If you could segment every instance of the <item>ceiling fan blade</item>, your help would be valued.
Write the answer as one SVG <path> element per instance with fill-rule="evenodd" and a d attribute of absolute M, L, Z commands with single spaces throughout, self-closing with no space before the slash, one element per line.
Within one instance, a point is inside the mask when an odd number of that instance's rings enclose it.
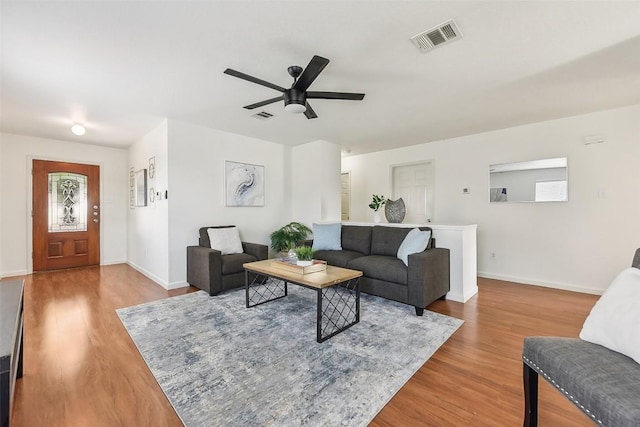
<path fill-rule="evenodd" d="M 331 92 L 317 92 L 311 91 L 307 93 L 307 98 L 314 99 L 330 99 L 353 100 L 362 100 L 366 94 L 358 93 Z"/>
<path fill-rule="evenodd" d="M 307 118 L 308 119 L 313 119 L 318 117 L 317 115 L 308 102 L 305 103 L 306 109 L 306 110 L 304 113 L 304 114 Z"/>
<path fill-rule="evenodd" d="M 302 91 L 306 91 L 308 88 L 318 76 L 326 66 L 329 62 L 329 60 L 325 58 L 315 55 L 311 60 L 307 66 L 292 87 L 296 89 Z"/>
<path fill-rule="evenodd" d="M 282 96 L 278 97 L 277 97 L 266 100 L 249 105 L 243 107 L 243 108 L 251 110 L 260 107 L 279 101 L 283 100 L 285 98 Z"/>
<path fill-rule="evenodd" d="M 227 68 L 224 73 L 244 80 L 264 86 L 274 89 L 281 92 L 286 90 L 280 86 L 271 83 L 257 78 L 235 70 Z"/>

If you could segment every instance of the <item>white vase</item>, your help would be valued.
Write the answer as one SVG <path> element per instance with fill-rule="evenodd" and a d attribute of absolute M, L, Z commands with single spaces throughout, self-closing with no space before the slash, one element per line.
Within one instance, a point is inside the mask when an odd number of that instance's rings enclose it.
<path fill-rule="evenodd" d="M 309 266 L 313 265 L 313 261 L 312 260 L 308 260 L 302 261 L 303 260 L 298 260 L 297 263 L 298 266 Z"/>
<path fill-rule="evenodd" d="M 380 211 L 374 211 L 374 222 L 376 223 L 380 223 L 382 219 Z"/>

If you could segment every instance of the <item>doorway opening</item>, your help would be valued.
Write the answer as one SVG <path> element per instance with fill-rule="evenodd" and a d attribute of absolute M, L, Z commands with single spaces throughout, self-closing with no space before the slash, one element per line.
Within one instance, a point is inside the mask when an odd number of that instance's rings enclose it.
<path fill-rule="evenodd" d="M 350 193 L 351 185 L 350 172 L 341 173 L 341 221 L 348 221 L 350 217 Z"/>

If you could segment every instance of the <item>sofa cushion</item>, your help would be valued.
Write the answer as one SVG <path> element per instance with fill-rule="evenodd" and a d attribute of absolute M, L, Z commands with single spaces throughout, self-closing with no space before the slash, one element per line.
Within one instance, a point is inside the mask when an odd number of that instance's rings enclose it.
<path fill-rule="evenodd" d="M 373 255 L 356 258 L 348 262 L 347 267 L 351 269 L 362 271 L 364 276 L 379 279 L 385 281 L 407 285 L 408 281 L 408 269 L 401 260 L 397 259 L 394 253 L 394 256 L 385 256 Z"/>
<path fill-rule="evenodd" d="M 370 255 L 371 247 L 371 243 L 372 227 L 368 226 L 364 226 L 342 225 L 342 239 L 341 243 L 344 250 L 354 251 L 366 255 Z"/>
<path fill-rule="evenodd" d="M 244 253 L 239 254 L 231 254 L 222 256 L 222 275 L 244 272 L 243 264 L 246 263 L 257 261 L 257 257 Z"/>
<path fill-rule="evenodd" d="M 344 250 L 340 251 L 326 250 L 319 251 L 314 251 L 313 255 L 314 259 L 318 259 L 326 261 L 330 265 L 341 267 L 347 267 L 347 264 L 353 259 L 358 258 L 363 256 L 363 254 L 358 252 Z"/>
<path fill-rule="evenodd" d="M 408 266 L 408 256 L 411 254 L 422 252 L 426 249 L 430 239 L 431 233 L 430 231 L 422 231 L 417 228 L 413 228 L 407 235 L 399 247 L 397 254 L 397 258 L 403 261 L 404 264 Z"/>
<path fill-rule="evenodd" d="M 579 337 L 587 341 L 604 346 L 612 350 L 622 353 L 640 363 L 640 303 L 640 269 L 629 267 L 621 272 L 613 281 L 592 309 L 584 324 Z"/>
<path fill-rule="evenodd" d="M 342 250 L 341 241 L 341 232 L 342 224 L 340 223 L 319 224 L 313 223 L 313 244 L 312 246 L 314 251 L 325 250 Z"/>
<path fill-rule="evenodd" d="M 400 246 L 408 233 L 409 233 L 412 228 L 379 226 L 374 226 L 372 229 L 372 234 L 371 255 L 382 255 L 396 257 Z"/>
<path fill-rule="evenodd" d="M 219 250 L 222 254 L 222 255 L 243 253 L 243 249 L 239 234 L 237 227 L 226 227 L 222 228 L 210 228 L 207 230 L 211 247 L 213 249 Z"/>

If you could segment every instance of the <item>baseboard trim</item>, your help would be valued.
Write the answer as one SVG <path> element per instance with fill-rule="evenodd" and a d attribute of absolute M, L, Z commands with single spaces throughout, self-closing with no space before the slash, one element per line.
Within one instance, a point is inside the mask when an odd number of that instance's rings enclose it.
<path fill-rule="evenodd" d="M 0 273 L 0 279 L 4 279 L 17 276 L 24 276 L 30 274 L 27 270 L 15 270 L 17 271 L 12 271 L 4 272 Z"/>
<path fill-rule="evenodd" d="M 507 275 L 502 275 L 478 271 L 476 276 L 484 278 L 513 282 L 523 284 L 570 291 L 598 295 L 602 295 L 604 289 L 593 288 L 577 285 L 554 282 L 550 282 L 533 279 Z"/>
<path fill-rule="evenodd" d="M 170 290 L 182 288 L 191 286 L 185 281 L 178 281 L 180 282 L 175 282 L 169 283 L 169 284 L 167 289 Z"/>
<path fill-rule="evenodd" d="M 142 267 L 130 261 L 125 262 L 131 267 L 155 282 L 159 285 L 168 290 L 172 289 L 173 288 L 169 288 L 170 284 L 164 281 L 160 278 L 155 275 Z"/>
<path fill-rule="evenodd" d="M 99 265 L 105 266 L 110 265 L 125 264 L 127 263 L 126 259 L 121 259 L 123 260 L 110 260 L 101 262 L 101 264 Z"/>
<path fill-rule="evenodd" d="M 476 287 L 475 289 L 471 291 L 466 294 L 457 293 L 451 291 L 446 294 L 446 299 L 449 300 L 458 302 L 462 303 L 466 303 L 467 301 L 478 293 L 478 288 Z"/>

